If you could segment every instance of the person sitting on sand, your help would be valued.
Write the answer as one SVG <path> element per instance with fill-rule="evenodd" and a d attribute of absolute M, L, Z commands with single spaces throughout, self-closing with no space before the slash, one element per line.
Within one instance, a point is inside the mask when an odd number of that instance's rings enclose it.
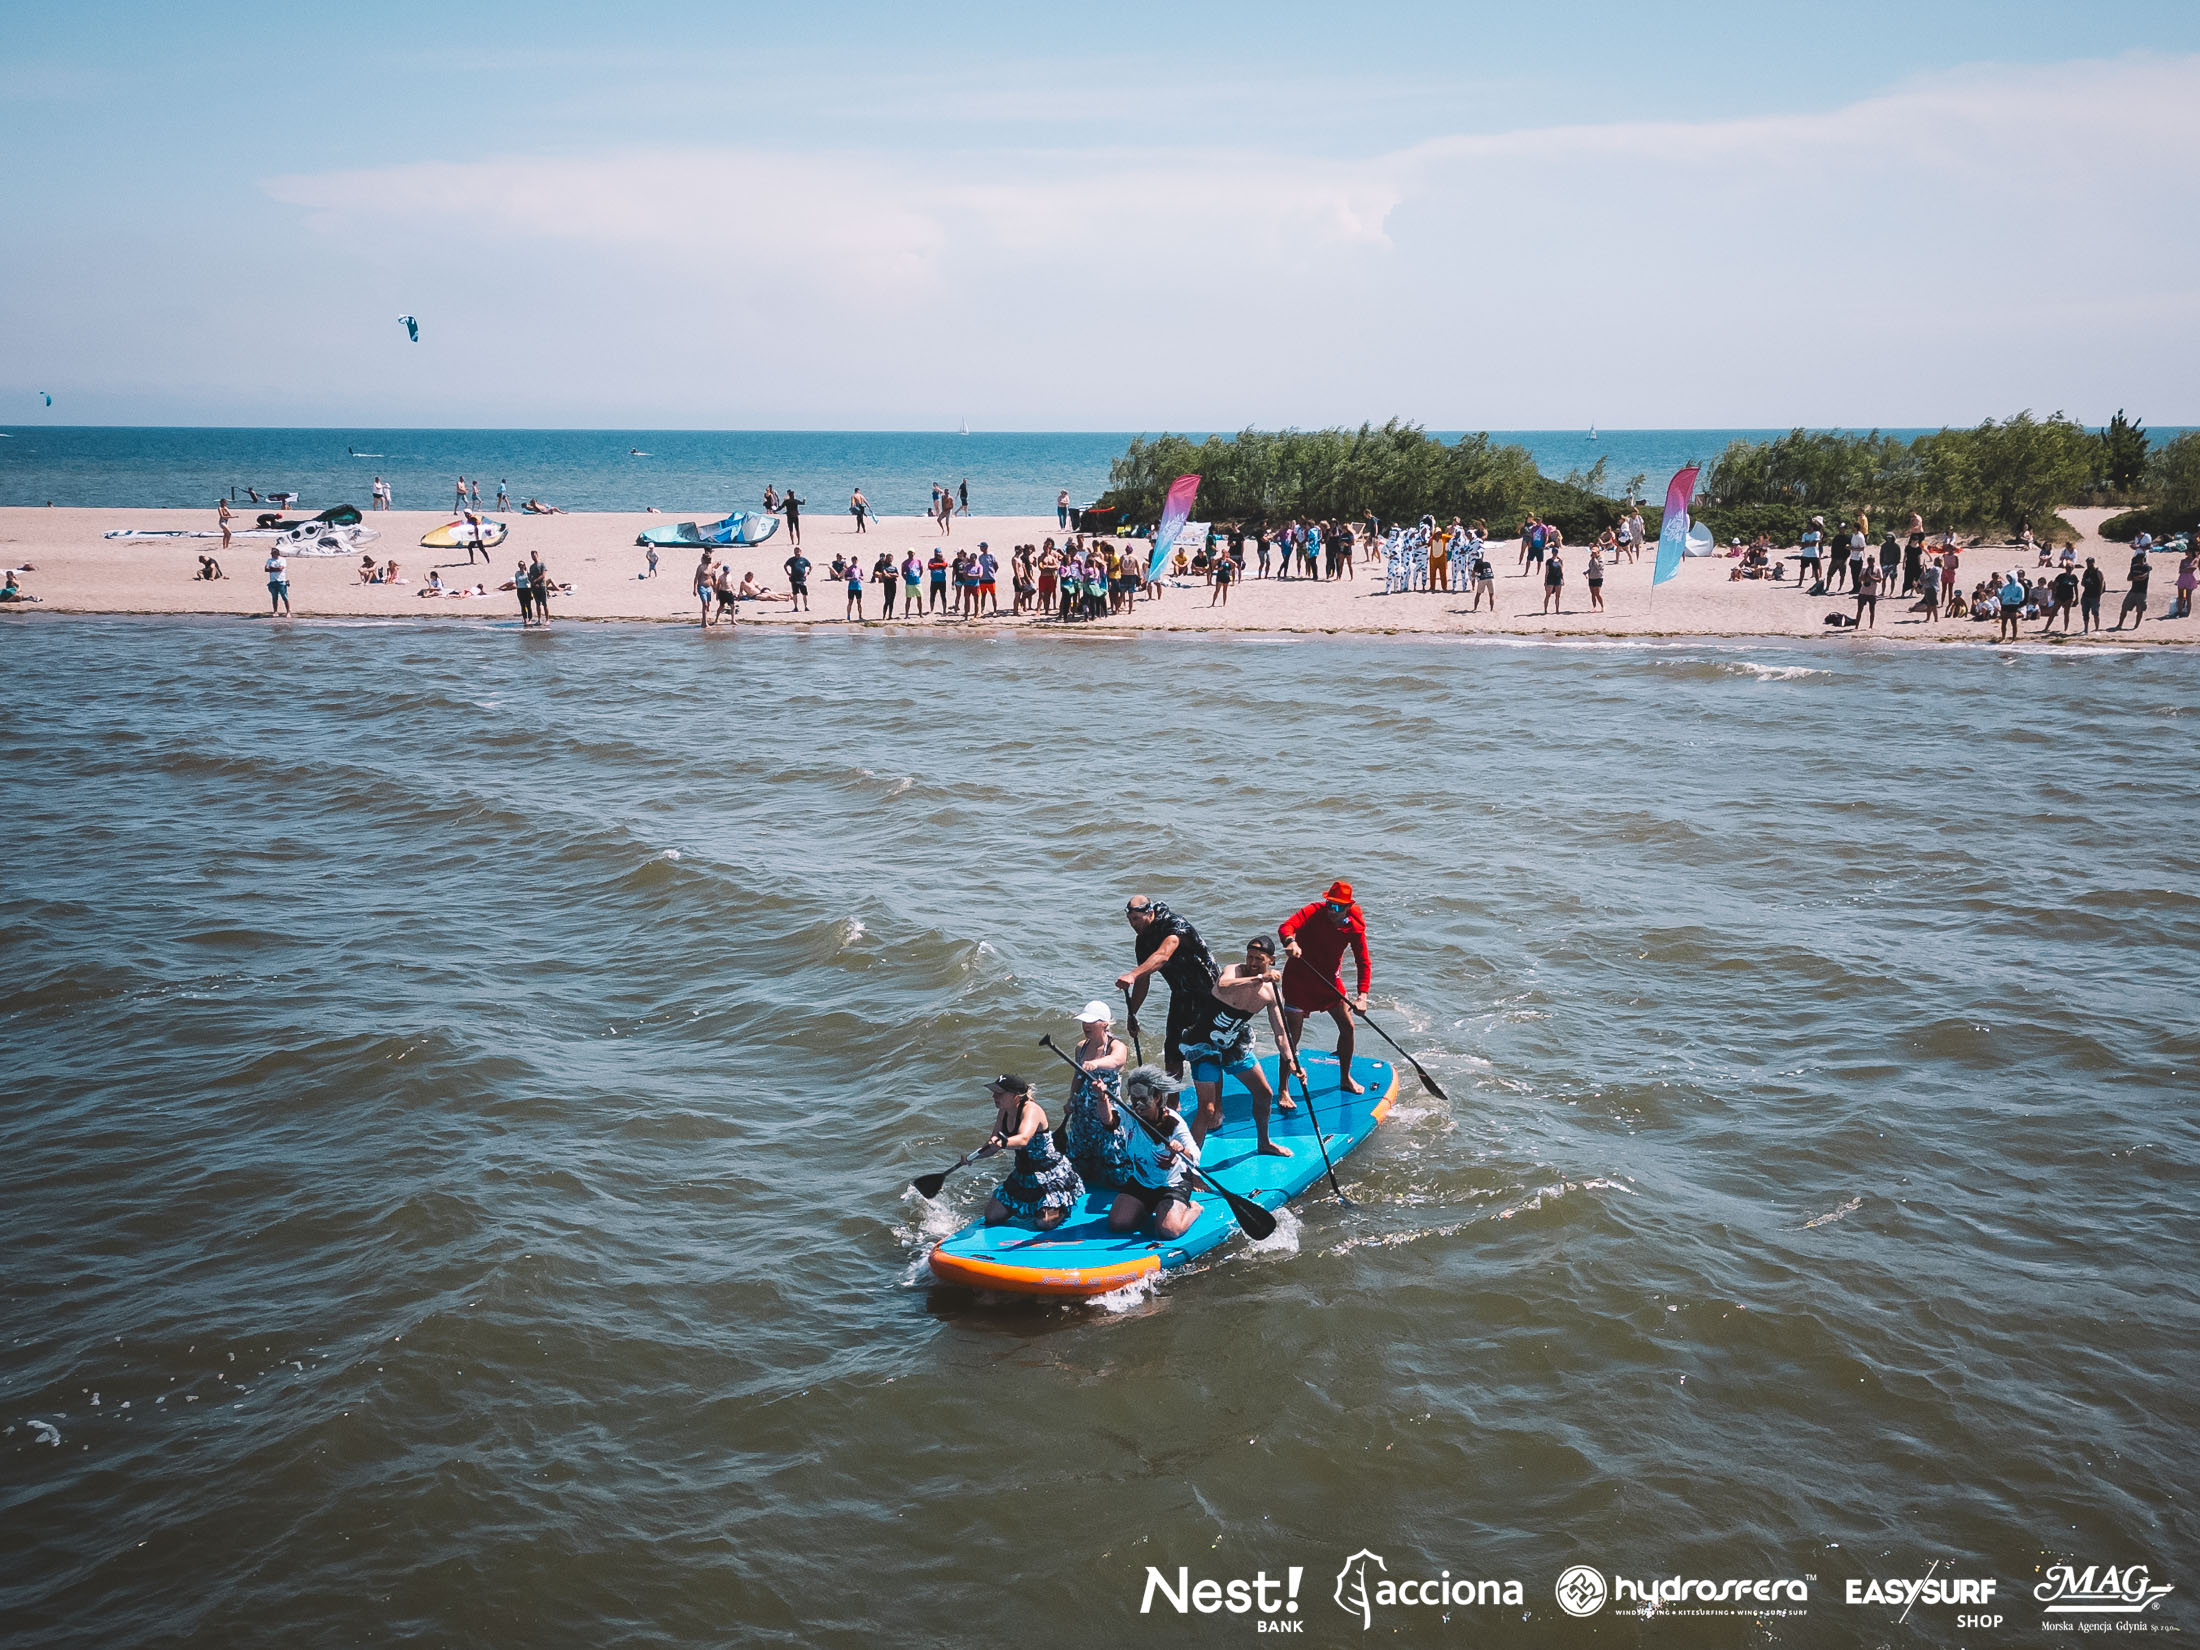
<path fill-rule="evenodd" d="M 427 580 L 416 594 L 421 597 L 441 596 L 445 590 L 438 571 L 432 569 Z"/>
<path fill-rule="evenodd" d="M 984 1216 L 988 1226 L 1026 1220 L 1044 1230 L 1057 1226 L 1084 1196 L 1084 1187 L 1071 1163 L 1055 1148 L 1045 1111 L 1031 1096 L 1029 1083 L 1019 1076 L 1004 1073 L 992 1080 L 987 1089 L 998 1113 L 994 1133 L 977 1155 L 982 1158 L 1010 1148 L 1015 1151 L 1015 1166 L 988 1201 Z"/>
<path fill-rule="evenodd" d="M 735 593 L 737 598 L 761 601 L 784 601 L 792 598 L 769 590 L 759 584 L 752 570 L 745 572 Z"/>
<path fill-rule="evenodd" d="M 200 566 L 196 578 L 203 581 L 211 581 L 223 579 L 225 575 L 217 559 L 211 555 L 202 554 L 199 558 Z"/>
<path fill-rule="evenodd" d="M 39 602 L 42 598 L 24 593 L 20 587 L 18 576 L 19 569 L 10 568 L 5 570 L 4 584 L 0 584 L 0 602 L 12 603 Z"/>
<path fill-rule="evenodd" d="M 364 584 L 379 583 L 376 560 L 370 553 L 362 556 L 362 562 L 358 571 L 359 581 Z"/>

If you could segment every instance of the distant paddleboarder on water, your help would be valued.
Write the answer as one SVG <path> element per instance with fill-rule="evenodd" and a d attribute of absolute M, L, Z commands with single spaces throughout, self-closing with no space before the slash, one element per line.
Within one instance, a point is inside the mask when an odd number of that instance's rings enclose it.
<path fill-rule="evenodd" d="M 1166 1027 L 1164 1057 L 1170 1076 L 1181 1076 L 1184 1063 L 1181 1041 L 1184 1034 L 1205 1012 L 1211 1000 L 1213 984 L 1221 971 L 1193 924 L 1164 905 L 1141 894 L 1132 896 L 1125 906 L 1126 918 L 1135 931 L 1136 967 L 1116 978 L 1117 989 L 1129 993 L 1129 1012 L 1134 1016 L 1145 999 L 1155 972 L 1170 983 L 1171 1001 Z"/>
<path fill-rule="evenodd" d="M 1306 906 L 1279 924 L 1277 932 L 1291 955 L 1282 973 L 1285 1014 L 1295 1052 L 1307 1013 L 1318 1009 L 1329 1012 L 1337 1025 L 1340 1086 L 1348 1093 L 1362 1093 L 1362 1086 L 1351 1075 L 1354 1044 L 1354 1011 L 1365 1012 L 1372 979 L 1364 915 L 1354 900 L 1350 883 L 1333 881 L 1322 901 Z M 1348 947 L 1357 956 L 1357 999 L 1347 997 L 1343 987 L 1340 963 Z"/>

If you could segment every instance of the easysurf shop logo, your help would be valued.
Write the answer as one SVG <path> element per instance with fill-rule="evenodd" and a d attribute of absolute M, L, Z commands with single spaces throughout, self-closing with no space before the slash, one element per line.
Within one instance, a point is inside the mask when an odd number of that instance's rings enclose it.
<path fill-rule="evenodd" d="M 1958 1628 L 1991 1628 L 2003 1625 L 2004 1616 L 1983 1610 L 1994 1602 L 1999 1584 L 1994 1578 L 1939 1576 L 1939 1561 L 1934 1561 L 1923 1578 L 1885 1579 L 1851 1577 L 1845 1581 L 1844 1602 L 1850 1605 L 1879 1605 L 1899 1608 L 1896 1625 L 1904 1624 L 1917 1606 L 1956 1606 L 1969 1612 L 1955 1617 Z"/>
<path fill-rule="evenodd" d="M 1807 1614 L 1811 1576 L 1796 1578 L 1696 1578 L 1692 1577 L 1636 1578 L 1615 1575 L 1609 1580 L 1593 1566 L 1575 1565 L 1561 1574 L 1555 1588 L 1556 1603 L 1569 1615 L 1588 1618 L 1612 1602 L 1614 1615 L 1757 1616 L 1798 1616 Z"/>

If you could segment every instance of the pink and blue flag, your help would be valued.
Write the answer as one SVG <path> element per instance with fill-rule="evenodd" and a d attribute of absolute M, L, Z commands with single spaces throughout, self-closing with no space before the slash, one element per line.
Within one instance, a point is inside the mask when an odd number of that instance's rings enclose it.
<path fill-rule="evenodd" d="M 1198 473 L 1179 476 L 1170 487 L 1153 541 L 1153 549 L 1147 577 L 1149 582 L 1158 581 L 1174 544 L 1177 533 L 1190 518 L 1200 480 Z"/>
<path fill-rule="evenodd" d="M 1677 471 L 1669 482 L 1654 568 L 1653 585 L 1664 582 L 1676 575 L 1685 554 L 1690 523 L 1689 511 L 1700 466 L 1692 464 Z"/>

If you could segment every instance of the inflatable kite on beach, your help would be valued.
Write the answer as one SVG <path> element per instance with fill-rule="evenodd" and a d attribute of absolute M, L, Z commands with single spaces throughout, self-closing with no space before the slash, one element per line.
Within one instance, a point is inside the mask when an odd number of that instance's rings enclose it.
<path fill-rule="evenodd" d="M 691 521 L 643 531 L 635 541 L 638 546 L 668 547 L 717 545 L 748 546 L 762 543 L 776 532 L 781 523 L 778 515 L 735 512 L 715 523 L 699 524 Z"/>
<path fill-rule="evenodd" d="M 419 326 L 415 316 L 408 314 L 398 316 L 398 322 L 406 328 L 410 341 L 417 343 L 419 334 Z"/>

